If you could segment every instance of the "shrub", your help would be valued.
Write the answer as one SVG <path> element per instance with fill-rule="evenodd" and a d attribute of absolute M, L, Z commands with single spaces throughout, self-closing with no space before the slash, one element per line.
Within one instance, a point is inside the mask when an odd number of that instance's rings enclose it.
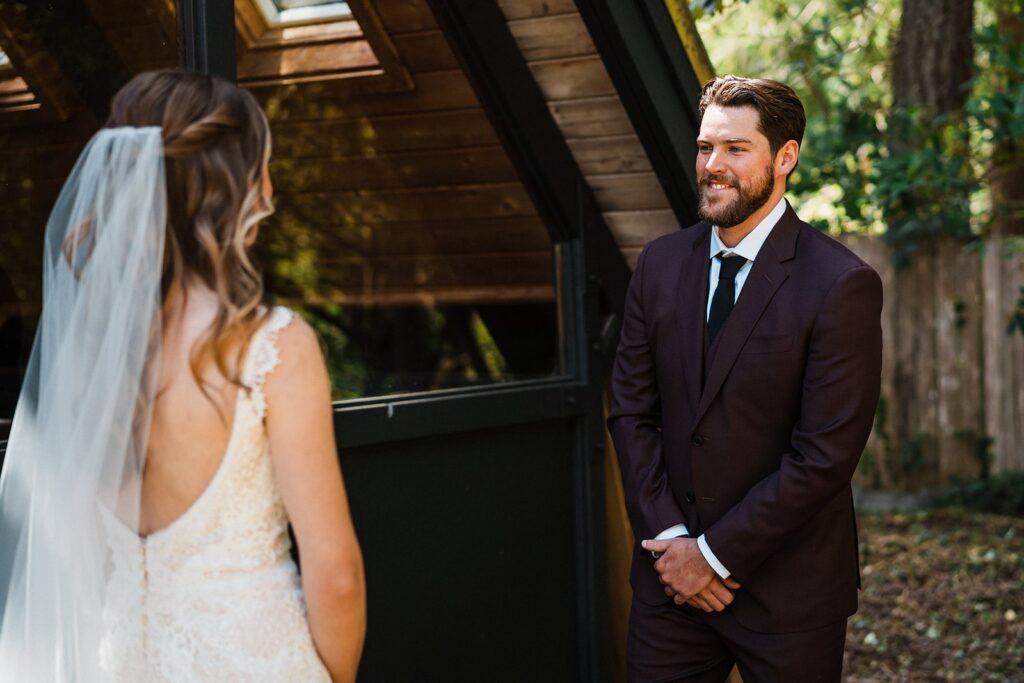
<path fill-rule="evenodd" d="M 966 509 L 991 513 L 1024 517 L 1024 470 L 999 473 L 987 479 L 957 483 L 935 500 L 938 505 L 962 507 Z"/>

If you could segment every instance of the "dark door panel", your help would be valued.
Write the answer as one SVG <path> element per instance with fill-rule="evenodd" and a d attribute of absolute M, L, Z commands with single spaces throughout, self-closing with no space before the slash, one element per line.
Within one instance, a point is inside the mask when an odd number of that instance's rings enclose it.
<path fill-rule="evenodd" d="M 341 460 L 364 557 L 369 593 L 369 627 L 360 681 L 577 681 L 576 663 L 575 518 L 573 467 L 577 422 L 562 421 L 343 451 Z"/>

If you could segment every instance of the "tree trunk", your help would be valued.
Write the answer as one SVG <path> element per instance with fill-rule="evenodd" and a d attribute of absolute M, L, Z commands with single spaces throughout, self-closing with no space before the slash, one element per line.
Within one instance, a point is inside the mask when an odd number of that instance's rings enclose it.
<path fill-rule="evenodd" d="M 916 105 L 928 107 L 936 113 L 962 111 L 968 92 L 964 85 L 971 77 L 973 58 L 973 47 L 971 37 L 973 22 L 973 0 L 903 0 L 900 30 L 895 50 L 893 70 L 893 95 L 896 106 Z"/>
<path fill-rule="evenodd" d="M 977 279 L 946 272 L 942 265 L 960 245 L 949 238 L 936 238 L 918 248 L 909 267 L 895 272 L 885 299 L 891 318 L 908 323 L 896 325 L 886 344 L 891 350 L 895 380 L 884 397 L 887 434 L 893 435 L 888 460 L 897 485 L 906 488 L 943 484 L 953 476 L 972 476 L 980 472 L 977 446 L 983 437 L 984 421 L 980 367 L 982 362 L 978 340 L 971 337 L 969 323 L 983 313 Z M 963 115 L 973 64 L 973 0 L 903 0 L 901 23 L 895 49 L 892 73 L 894 107 L 921 109 L 926 122 L 930 116 L 951 115 L 954 120 Z M 914 152 L 906 131 L 900 129 L 894 116 L 889 148 L 893 154 Z M 920 202 L 934 201 L 922 196 Z"/>
<path fill-rule="evenodd" d="M 1002 142 L 994 152 L 991 165 L 991 184 L 993 205 L 996 209 L 992 232 L 998 236 L 1024 235 L 1024 157 L 1024 150 L 1012 140 Z M 1024 39 L 1024 17 L 1021 13 L 1021 0 L 997 0 L 995 7 L 996 21 L 1007 45 L 1019 45 Z M 991 75 L 1005 91 L 1020 85 L 1021 73 L 1010 69 L 1000 69 Z"/>

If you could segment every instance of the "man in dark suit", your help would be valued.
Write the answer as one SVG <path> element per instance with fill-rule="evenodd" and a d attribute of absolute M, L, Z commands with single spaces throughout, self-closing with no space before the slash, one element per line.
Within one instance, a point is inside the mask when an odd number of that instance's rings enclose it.
<path fill-rule="evenodd" d="M 797 165 L 806 116 L 792 89 L 777 82 L 728 76 L 710 81 L 702 91 L 697 161 L 701 223 L 651 242 L 640 256 L 630 285 L 613 379 L 613 403 L 608 422 L 619 458 L 629 516 L 637 541 L 630 576 L 634 594 L 627 646 L 628 679 L 636 682 L 723 681 L 735 662 L 746 682 L 838 681 L 840 677 L 847 617 L 856 611 L 859 580 L 856 531 L 850 482 L 871 428 L 880 390 L 882 288 L 878 275 L 849 250 L 800 220 L 784 198 L 787 178 Z"/>

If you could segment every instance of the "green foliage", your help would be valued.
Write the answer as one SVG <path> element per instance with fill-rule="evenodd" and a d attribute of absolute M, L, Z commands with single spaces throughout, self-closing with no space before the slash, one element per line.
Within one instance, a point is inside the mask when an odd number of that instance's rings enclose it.
<path fill-rule="evenodd" d="M 941 496 L 937 502 L 939 505 L 956 506 L 976 511 L 1024 517 L 1024 471 L 1003 472 L 987 479 L 960 483 Z"/>
<path fill-rule="evenodd" d="M 879 148 L 873 156 L 868 180 L 873 190 L 871 198 L 888 228 L 883 237 L 893 248 L 894 262 L 897 267 L 905 266 L 910 257 L 930 236 L 947 235 L 965 240 L 972 238 L 971 225 L 970 194 L 977 189 L 974 170 L 966 153 L 969 148 L 969 132 L 963 117 L 958 115 L 934 115 L 924 109 L 896 109 L 889 111 L 888 125 L 900 142 Z"/>
<path fill-rule="evenodd" d="M 504 381 L 510 379 L 506 360 L 490 332 L 479 316 L 474 314 L 471 318 L 470 323 L 471 332 L 489 376 L 489 381 Z"/>
<path fill-rule="evenodd" d="M 920 432 L 908 439 L 901 444 L 899 462 L 900 466 L 905 473 L 910 474 L 917 472 L 924 466 L 925 460 L 925 447 L 931 437 L 927 432 Z"/>
<path fill-rule="evenodd" d="M 974 33 L 974 43 L 977 69 L 974 77 L 968 85 L 972 93 L 965 107 L 984 143 L 994 146 L 1006 145 L 1019 150 L 1024 143 L 1024 44 L 1010 39 L 1000 28 L 997 18 L 990 9 L 996 0 L 988 0 L 980 3 L 985 22 Z M 1017 0 L 1006 4 L 1009 10 L 1019 16 L 1024 10 L 1024 3 Z"/>
<path fill-rule="evenodd" d="M 727 0 L 692 0 L 689 7 L 690 11 L 695 18 L 699 18 L 712 15 L 716 12 L 720 12 L 727 3 Z M 747 4 L 750 0 L 743 0 Z"/>

